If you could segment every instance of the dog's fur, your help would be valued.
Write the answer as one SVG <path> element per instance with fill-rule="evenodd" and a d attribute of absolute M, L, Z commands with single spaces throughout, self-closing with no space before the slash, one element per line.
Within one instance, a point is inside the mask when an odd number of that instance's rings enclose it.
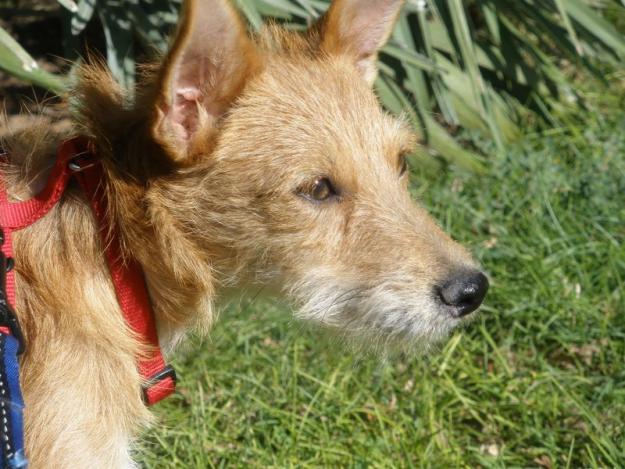
<path fill-rule="evenodd" d="M 106 172 L 110 216 L 119 230 L 125 252 L 137 258 L 144 269 L 157 319 L 161 342 L 169 351 L 192 327 L 209 328 L 214 316 L 212 307 L 218 287 L 254 282 L 278 286 L 296 306 L 298 316 L 372 340 L 427 344 L 440 339 L 461 321 L 444 314 L 432 293 L 435 285 L 455 270 L 476 266 L 467 252 L 449 238 L 407 194 L 407 175 L 401 175 L 402 157 L 415 143 L 408 125 L 382 111 L 372 90 L 377 52 L 389 36 L 402 0 L 335 0 L 323 20 L 302 35 L 273 26 L 251 39 L 239 17 L 225 0 L 198 0 L 185 2 L 183 18 L 171 50 L 160 66 L 146 71 L 132 103 L 101 65 L 82 66 L 71 101 L 75 107 L 75 131 L 93 139 Z M 141 399 L 136 357 L 142 351 L 125 326 L 106 266 L 91 210 L 74 184 L 59 203 L 44 219 L 15 235 L 17 312 L 26 336 L 27 350 L 21 365 L 26 408 L 26 445 L 32 468 L 104 468 L 133 467 L 130 442 L 150 416 Z M 62 136 L 39 128 L 23 131 L 4 142 L 11 155 L 11 165 L 3 168 L 11 196 L 20 200 L 34 195 L 44 184 Z M 331 180 L 337 193 L 324 202 L 313 200 L 314 183 L 321 177 Z"/>

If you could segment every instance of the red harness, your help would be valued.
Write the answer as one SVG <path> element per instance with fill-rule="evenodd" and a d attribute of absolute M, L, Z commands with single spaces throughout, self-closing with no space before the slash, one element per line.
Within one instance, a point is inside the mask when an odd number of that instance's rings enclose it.
<path fill-rule="evenodd" d="M 142 388 L 145 405 L 151 405 L 170 395 L 175 389 L 176 376 L 174 369 L 165 364 L 159 345 L 154 316 L 141 267 L 135 259 L 123 259 L 119 238 L 116 232 L 111 230 L 111 221 L 107 215 L 107 202 L 104 187 L 104 173 L 101 163 L 90 149 L 90 145 L 86 139 L 78 137 L 62 143 L 58 150 L 56 163 L 49 177 L 46 187 L 32 199 L 20 202 L 9 202 L 5 188 L 0 188 L 0 226 L 4 234 L 4 243 L 1 248 L 7 259 L 12 257 L 12 232 L 28 227 L 44 216 L 61 198 L 70 180 L 73 176 L 79 183 L 87 200 L 90 201 L 98 228 L 102 236 L 104 251 L 118 300 L 126 321 L 138 340 L 147 346 L 148 352 L 137 359 L 138 370 L 143 380 Z M 7 273 L 6 290 L 9 301 L 13 306 L 15 301 L 15 272 L 13 268 Z"/>

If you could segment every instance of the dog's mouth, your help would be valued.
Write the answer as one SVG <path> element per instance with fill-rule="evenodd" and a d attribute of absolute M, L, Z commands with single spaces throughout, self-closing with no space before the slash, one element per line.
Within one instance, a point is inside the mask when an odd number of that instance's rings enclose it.
<path fill-rule="evenodd" d="M 453 330 L 472 321 L 476 316 L 476 311 L 485 295 L 485 288 L 477 292 L 449 291 L 441 292 L 436 288 L 424 288 L 420 291 L 407 291 L 397 287 L 396 282 L 386 282 L 373 286 L 344 285 L 340 288 L 331 282 L 303 282 L 290 290 L 291 297 L 296 299 L 297 317 L 334 331 L 342 338 L 376 350 L 400 349 L 427 350 L 446 339 Z"/>

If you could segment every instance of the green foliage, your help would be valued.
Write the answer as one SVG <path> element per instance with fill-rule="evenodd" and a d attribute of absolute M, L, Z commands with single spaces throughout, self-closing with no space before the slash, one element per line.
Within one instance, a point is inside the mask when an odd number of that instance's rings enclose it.
<path fill-rule="evenodd" d="M 460 145 L 453 136 L 457 127 L 476 131 L 494 140 L 500 151 L 505 142 L 514 140 L 519 133 L 518 126 L 524 117 L 538 114 L 553 122 L 552 109 L 559 103 L 582 105 L 568 76 L 581 70 L 599 76 L 596 66 L 601 62 L 621 63 L 625 58 L 625 38 L 613 27 L 625 13 L 625 5 L 614 0 L 414 0 L 408 2 L 390 43 L 384 50 L 377 90 L 385 105 L 394 112 L 405 113 L 424 136 L 426 145 L 420 152 L 421 161 L 432 163 L 432 152 L 462 167 L 477 171 L 483 169 L 483 159 Z M 133 87 L 137 50 L 165 50 L 168 35 L 175 23 L 180 0 L 76 0 L 57 0 L 66 10 L 68 58 L 75 59 L 72 48 L 90 20 L 99 20 L 106 39 L 106 57 L 113 74 L 126 86 Z M 266 17 L 276 18 L 290 27 L 300 29 L 316 20 L 329 3 L 321 0 L 235 0 L 254 30 L 260 29 Z M 63 80 L 32 67 L 33 59 L 4 32 L 0 29 L 0 67 L 24 79 L 60 93 Z"/>
<path fill-rule="evenodd" d="M 56 93 L 63 93 L 64 85 L 62 78 L 53 75 L 39 68 L 38 64 L 4 29 L 0 27 L 0 68 L 17 77 L 26 81 L 51 90 Z"/>
<path fill-rule="evenodd" d="M 180 375 L 180 394 L 156 408 L 158 423 L 144 435 L 138 457 L 142 466 L 165 468 L 252 467 L 363 467 L 502 468 L 507 467 L 586 468 L 625 467 L 625 254 L 624 206 L 625 172 L 624 96 L 622 84 L 619 98 L 601 105 L 587 103 L 591 110 L 577 116 L 580 121 L 541 133 L 525 133 L 523 140 L 506 146 L 505 156 L 492 160 L 490 173 L 479 179 L 463 173 L 415 174 L 413 190 L 447 230 L 477 253 L 489 273 L 492 286 L 479 318 L 464 331 L 456 333 L 437 355 L 425 358 L 399 356 L 385 363 L 374 357 L 357 357 L 325 339 L 324 331 L 304 329 L 292 321 L 290 312 L 268 301 L 250 298 L 227 309 L 204 344 L 199 339 L 174 363 Z"/>
<path fill-rule="evenodd" d="M 106 44 L 106 57 L 109 68 L 118 81 L 131 90 L 134 85 L 136 68 L 135 56 L 135 50 L 138 45 L 144 49 L 164 52 L 167 48 L 169 33 L 177 21 L 177 13 L 182 1 L 172 0 L 78 0 L 69 19 L 70 25 L 70 41 L 80 35 L 94 16 L 100 21 L 104 33 Z M 68 3 L 72 0 L 63 0 Z"/>
<path fill-rule="evenodd" d="M 176 23 L 181 0 L 76 0 L 57 0 L 64 9 L 63 17 L 66 24 L 64 42 L 68 58 L 72 60 L 78 59 L 78 40 L 90 21 L 95 17 L 100 22 L 106 41 L 106 57 L 109 68 L 120 83 L 131 89 L 134 83 L 136 69 L 135 54 L 137 43 L 145 50 L 154 50 L 165 51 L 168 43 L 169 33 Z M 39 69 L 33 58 L 0 27 L 0 68 L 20 78 L 61 94 L 67 85 L 67 77 L 56 77 Z"/>

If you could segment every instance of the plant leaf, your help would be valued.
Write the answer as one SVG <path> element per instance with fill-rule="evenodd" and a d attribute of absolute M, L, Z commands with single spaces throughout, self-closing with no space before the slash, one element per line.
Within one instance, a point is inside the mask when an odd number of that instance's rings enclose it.
<path fill-rule="evenodd" d="M 122 6 L 115 6 L 111 4 L 99 9 L 98 14 L 103 26 L 106 41 L 107 53 L 107 62 L 110 70 L 115 77 L 126 89 L 130 89 L 134 86 L 135 70 L 133 34 L 132 25 Z"/>
<path fill-rule="evenodd" d="M 77 11 L 72 15 L 71 24 L 71 33 L 75 36 L 79 34 L 84 30 L 86 26 L 93 16 L 96 6 L 96 0 L 79 0 L 77 4 Z"/>
<path fill-rule="evenodd" d="M 621 57 L 625 57 L 625 40 L 608 21 L 597 14 L 589 7 L 579 0 L 562 0 L 563 6 L 568 14 L 588 31 L 607 46 L 611 48 L 615 53 Z"/>
<path fill-rule="evenodd" d="M 78 11 L 78 7 L 76 3 L 72 0 L 57 0 L 59 4 L 68 10 L 69 12 L 73 13 L 77 13 Z"/>
<path fill-rule="evenodd" d="M 63 78 L 52 74 L 38 67 L 35 61 L 4 29 L 0 27 L 0 69 L 4 70 L 8 73 L 20 79 L 44 88 L 49 90 L 57 94 L 62 94 L 66 88 Z"/>

